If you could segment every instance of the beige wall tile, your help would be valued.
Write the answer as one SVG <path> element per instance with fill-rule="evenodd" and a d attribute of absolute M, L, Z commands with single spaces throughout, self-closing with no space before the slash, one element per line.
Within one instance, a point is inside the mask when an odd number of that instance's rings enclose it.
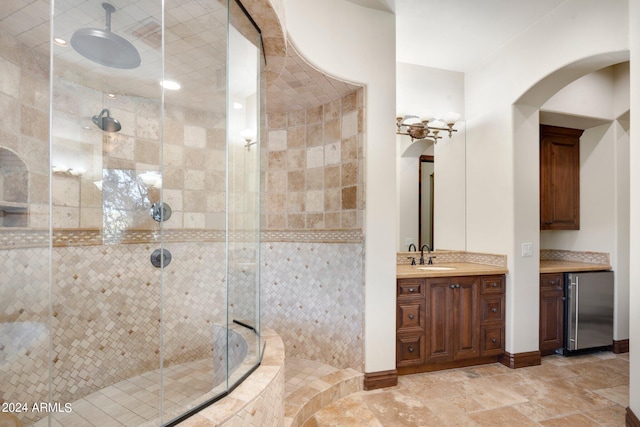
<path fill-rule="evenodd" d="M 287 150 L 287 130 L 277 130 L 273 131 L 269 131 L 268 142 L 268 147 L 269 151 L 280 151 Z"/>
<path fill-rule="evenodd" d="M 268 127 L 270 130 L 275 129 L 285 129 L 287 126 L 287 120 L 286 113 L 271 113 L 267 115 Z"/>
<path fill-rule="evenodd" d="M 305 126 L 306 122 L 306 112 L 303 108 L 299 110 L 295 110 L 287 113 L 287 124 L 288 128 L 300 126 Z"/>
<path fill-rule="evenodd" d="M 306 186 L 306 172 L 303 170 L 296 170 L 294 171 L 289 171 L 288 174 L 287 187 L 287 191 L 292 192 L 296 192 L 305 190 Z"/>
<path fill-rule="evenodd" d="M 307 155 L 306 164 L 309 169 L 313 168 L 324 167 L 324 146 L 317 146 L 312 148 L 307 149 Z"/>
<path fill-rule="evenodd" d="M 306 172 L 305 184 L 306 190 L 321 190 L 324 186 L 324 168 L 315 168 L 311 169 L 307 169 Z"/>
<path fill-rule="evenodd" d="M 184 126 L 184 145 L 187 146 L 203 148 L 206 147 L 206 131 L 203 127 L 197 126 Z"/>
<path fill-rule="evenodd" d="M 306 136 L 307 128 L 303 126 L 301 127 L 291 127 L 287 129 L 287 143 L 288 149 L 302 148 L 306 148 Z"/>
<path fill-rule="evenodd" d="M 313 125 L 307 126 L 306 131 L 306 147 L 314 147 L 323 145 L 324 141 L 324 130 L 322 124 Z"/>
<path fill-rule="evenodd" d="M 317 106 L 319 107 L 308 108 L 306 111 L 306 122 L 307 126 L 319 123 L 323 121 L 323 106 Z"/>

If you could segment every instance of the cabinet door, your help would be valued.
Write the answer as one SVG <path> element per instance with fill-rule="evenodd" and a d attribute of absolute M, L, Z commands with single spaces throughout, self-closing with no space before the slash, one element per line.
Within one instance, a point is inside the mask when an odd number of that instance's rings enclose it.
<path fill-rule="evenodd" d="M 452 279 L 453 291 L 453 329 L 455 332 L 453 343 L 453 356 L 455 360 L 480 356 L 480 333 L 479 294 L 479 281 L 474 277 L 461 277 Z"/>
<path fill-rule="evenodd" d="M 564 344 L 564 300 L 563 279 L 562 274 L 541 274 L 540 279 L 540 322 L 539 329 L 540 351 L 542 355 L 554 354 L 555 349 L 562 348 Z"/>
<path fill-rule="evenodd" d="M 452 304 L 453 290 L 451 286 L 450 278 L 436 278 L 427 280 L 426 289 L 427 293 L 426 306 L 426 317 L 427 321 L 426 330 L 426 350 L 425 354 L 427 363 L 436 362 L 441 362 L 453 360 L 452 347 L 452 337 L 454 333 L 452 325 L 453 308 Z"/>
<path fill-rule="evenodd" d="M 578 129 L 573 129 L 541 125 L 540 130 L 540 226 L 541 230 L 579 230 L 580 191 L 579 172 L 580 167 L 579 144 L 579 139 L 583 131 Z"/>

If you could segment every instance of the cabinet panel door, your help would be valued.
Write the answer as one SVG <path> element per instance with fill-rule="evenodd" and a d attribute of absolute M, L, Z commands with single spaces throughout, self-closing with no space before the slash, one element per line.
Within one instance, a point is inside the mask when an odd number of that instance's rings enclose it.
<path fill-rule="evenodd" d="M 580 167 L 579 140 L 583 130 L 573 129 L 542 125 L 540 125 L 540 193 L 541 199 L 540 210 L 540 225 L 542 230 L 579 230 L 580 192 L 579 171 Z"/>
<path fill-rule="evenodd" d="M 540 350 L 543 355 L 552 354 L 555 349 L 564 347 L 564 303 L 563 299 L 564 291 L 542 289 L 540 297 Z"/>
<path fill-rule="evenodd" d="M 478 299 L 479 286 L 477 278 L 472 277 L 452 278 L 452 284 L 454 285 L 453 300 L 453 330 L 456 331 L 455 338 L 453 344 L 453 353 L 454 359 L 460 359 L 480 356 L 480 319 Z"/>
<path fill-rule="evenodd" d="M 452 300 L 453 290 L 450 286 L 449 278 L 442 279 L 429 279 L 427 282 L 427 289 L 426 318 L 428 322 L 426 334 L 426 358 L 427 362 L 441 362 L 453 359 L 451 338 L 454 334 L 452 326 Z"/>

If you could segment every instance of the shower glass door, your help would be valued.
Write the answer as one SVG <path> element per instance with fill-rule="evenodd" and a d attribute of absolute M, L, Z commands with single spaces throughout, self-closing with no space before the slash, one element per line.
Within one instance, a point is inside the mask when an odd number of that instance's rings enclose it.
<path fill-rule="evenodd" d="M 26 421 L 46 425 L 49 416 L 62 425 L 128 426 L 145 424 L 158 425 L 175 422 L 226 393 L 232 385 L 244 378 L 260 361 L 259 291 L 259 140 L 263 98 L 260 89 L 262 58 L 259 32 L 235 1 L 203 0 L 165 0 L 129 1 L 55 0 L 50 35 L 68 43 L 51 44 L 51 143 L 50 150 L 51 228 L 51 290 L 39 304 L 49 313 L 43 335 L 50 339 L 50 347 L 40 362 L 49 368 L 48 384 L 43 381 L 38 401 L 69 403 L 71 411 L 34 415 Z"/>
<path fill-rule="evenodd" d="M 163 229 L 180 217 L 180 208 L 164 222 L 151 215 L 153 207 L 161 206 L 167 181 L 163 168 L 164 127 L 163 88 L 160 84 L 164 76 L 163 19 L 162 1 L 156 0 L 141 2 L 55 0 L 50 34 L 61 42 L 51 44 L 51 220 L 52 224 L 51 271 L 51 394 L 41 399 L 69 404 L 70 412 L 50 413 L 54 422 L 63 425 L 122 425 L 159 424 L 163 418 L 162 395 L 164 388 L 162 372 L 165 357 L 164 334 L 168 327 L 165 305 L 168 272 L 182 267 L 178 261 L 169 262 Z M 163 265 L 157 267 L 152 263 L 159 259 Z"/>

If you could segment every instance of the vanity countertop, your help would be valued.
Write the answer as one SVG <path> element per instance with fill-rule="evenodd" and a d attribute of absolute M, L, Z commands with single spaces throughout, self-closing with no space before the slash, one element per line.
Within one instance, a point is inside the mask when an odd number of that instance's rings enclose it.
<path fill-rule="evenodd" d="M 572 261 L 552 260 L 540 260 L 540 273 L 557 273 L 570 272 L 593 271 L 611 270 L 611 265 L 605 264 Z"/>
<path fill-rule="evenodd" d="M 485 264 L 481 264 L 464 262 L 458 263 L 445 263 L 429 265 L 421 265 L 397 264 L 397 272 L 396 276 L 398 279 L 409 278 L 416 278 L 447 277 L 507 274 L 508 272 L 506 267 Z M 421 268 L 434 268 L 432 269 L 419 269 Z"/>

